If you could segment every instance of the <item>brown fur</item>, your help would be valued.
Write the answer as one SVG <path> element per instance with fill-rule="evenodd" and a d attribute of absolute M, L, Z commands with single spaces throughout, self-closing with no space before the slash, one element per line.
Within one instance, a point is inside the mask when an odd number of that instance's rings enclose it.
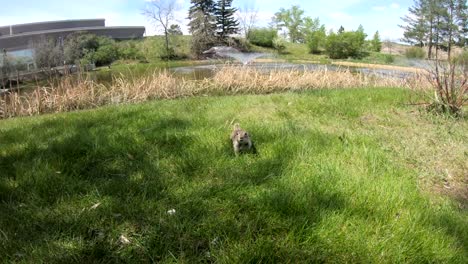
<path fill-rule="evenodd" d="M 235 124 L 234 127 L 232 134 L 231 132 L 231 137 L 230 137 L 232 142 L 235 154 L 238 155 L 239 153 L 250 152 L 256 152 L 256 150 L 250 137 L 250 134 L 246 131 L 241 129 L 239 125 L 240 124 Z"/>

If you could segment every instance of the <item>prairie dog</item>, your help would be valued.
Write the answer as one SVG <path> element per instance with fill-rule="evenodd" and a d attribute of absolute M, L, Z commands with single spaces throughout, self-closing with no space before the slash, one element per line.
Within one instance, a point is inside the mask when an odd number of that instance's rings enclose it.
<path fill-rule="evenodd" d="M 239 124 L 236 123 L 234 126 L 233 133 L 232 131 L 231 138 L 235 154 L 238 155 L 239 153 L 246 152 L 251 152 L 256 153 L 256 149 L 255 148 L 248 132 L 240 128 Z"/>

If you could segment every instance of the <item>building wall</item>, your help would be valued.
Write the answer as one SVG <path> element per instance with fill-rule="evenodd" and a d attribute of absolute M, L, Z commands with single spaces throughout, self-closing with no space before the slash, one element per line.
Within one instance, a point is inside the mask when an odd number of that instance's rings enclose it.
<path fill-rule="evenodd" d="M 10 33 L 10 26 L 3 26 L 5 27 L 0 27 L 0 37 L 2 36 L 9 35 Z"/>
<path fill-rule="evenodd" d="M 120 40 L 127 39 L 142 38 L 145 31 L 145 27 L 98 27 L 94 28 L 79 28 L 59 30 L 38 32 L 19 34 L 21 35 L 5 36 L 0 37 L 0 50 L 6 49 L 7 51 L 11 51 L 27 49 L 31 47 L 34 42 L 39 40 L 45 36 L 47 37 L 58 38 L 60 37 L 65 38 L 69 35 L 76 32 L 88 32 L 100 36 L 106 36 L 111 38 Z"/>

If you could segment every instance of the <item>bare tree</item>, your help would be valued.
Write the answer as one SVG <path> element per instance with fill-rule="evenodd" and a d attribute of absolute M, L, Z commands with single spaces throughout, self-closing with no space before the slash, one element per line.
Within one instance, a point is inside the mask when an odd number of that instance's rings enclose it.
<path fill-rule="evenodd" d="M 385 40 L 383 44 L 384 45 L 386 49 L 389 54 L 392 54 L 393 48 L 393 42 L 389 39 L 388 38 L 386 39 Z"/>
<path fill-rule="evenodd" d="M 258 9 L 253 6 L 254 5 L 245 4 L 244 8 L 239 8 L 237 13 L 237 17 L 241 27 L 242 32 L 243 32 L 246 39 L 248 38 L 248 35 L 251 30 L 254 26 L 257 21 L 258 15 Z"/>
<path fill-rule="evenodd" d="M 155 24 L 156 28 L 162 29 L 165 37 L 165 41 L 166 55 L 170 57 L 170 53 L 171 53 L 169 45 L 169 33 L 170 25 L 175 22 L 174 12 L 178 9 L 177 5 L 176 0 L 150 0 L 143 10 L 143 15 L 145 15 L 149 20 Z"/>

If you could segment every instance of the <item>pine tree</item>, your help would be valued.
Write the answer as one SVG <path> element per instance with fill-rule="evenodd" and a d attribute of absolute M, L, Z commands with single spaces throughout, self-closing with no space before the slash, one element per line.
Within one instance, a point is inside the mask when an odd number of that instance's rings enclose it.
<path fill-rule="evenodd" d="M 438 50 L 442 47 L 446 49 L 450 58 L 453 44 L 463 46 L 466 42 L 466 36 L 468 32 L 468 10 L 466 0 L 415 0 L 414 5 L 408 9 L 410 14 L 401 19 L 407 24 L 401 27 L 404 29 L 404 41 L 421 47 L 428 46 L 428 57 L 432 58 L 432 50 L 434 46 L 436 49 L 435 57 L 438 58 Z"/>
<path fill-rule="evenodd" d="M 426 41 L 427 25 L 425 15 L 427 11 L 426 0 L 415 0 L 414 6 L 409 8 L 409 14 L 401 19 L 407 24 L 399 27 L 404 28 L 404 36 L 403 41 L 415 45 L 422 47 L 425 45 Z"/>
<path fill-rule="evenodd" d="M 218 0 L 215 6 L 214 16 L 216 16 L 217 34 L 218 38 L 222 41 L 225 42 L 228 35 L 235 34 L 239 32 L 239 23 L 234 17 L 234 15 L 237 10 L 236 8 L 231 7 L 232 3 L 232 0 Z"/>
<path fill-rule="evenodd" d="M 467 20 L 467 5 L 465 0 L 442 0 L 442 7 L 444 11 L 442 14 L 441 25 L 441 35 L 443 43 L 447 50 L 449 60 L 450 59 L 453 45 L 462 42 L 465 37 L 467 26 L 466 24 Z"/>
<path fill-rule="evenodd" d="M 340 26 L 339 31 L 338 29 L 338 34 L 341 34 L 345 32 L 345 30 L 343 26 Z"/>
<path fill-rule="evenodd" d="M 376 31 L 374 35 L 372 40 L 371 41 L 371 47 L 372 51 L 379 52 L 380 52 L 382 47 L 382 43 L 380 39 L 379 31 Z"/>
<path fill-rule="evenodd" d="M 195 56 L 198 57 L 206 50 L 210 48 L 216 42 L 215 38 L 216 32 L 216 18 L 214 15 L 215 8 L 215 4 L 213 0 L 191 0 L 191 6 L 189 10 L 189 15 L 188 17 L 190 21 L 188 25 L 189 27 L 189 31 L 192 35 L 192 51 Z"/>

